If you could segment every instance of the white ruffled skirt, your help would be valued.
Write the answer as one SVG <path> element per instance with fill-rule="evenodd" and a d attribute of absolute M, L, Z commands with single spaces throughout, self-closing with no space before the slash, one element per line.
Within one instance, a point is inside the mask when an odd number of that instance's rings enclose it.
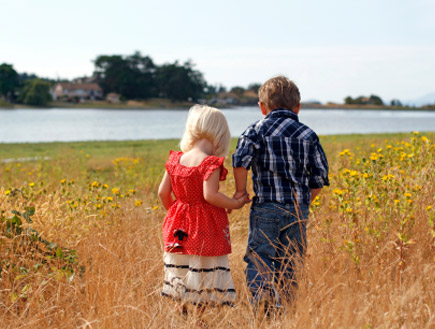
<path fill-rule="evenodd" d="M 197 305 L 207 304 L 220 305 L 233 305 L 236 299 L 235 289 L 229 266 L 228 255 L 211 257 L 203 256 L 178 254 L 165 252 L 163 257 L 164 261 L 164 280 L 162 292 L 163 296 L 171 297 L 176 300 L 182 302 L 188 302 Z"/>

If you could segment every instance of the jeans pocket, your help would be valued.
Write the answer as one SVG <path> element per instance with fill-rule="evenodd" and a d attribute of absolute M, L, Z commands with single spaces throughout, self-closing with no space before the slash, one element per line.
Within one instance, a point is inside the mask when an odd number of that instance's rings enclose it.
<path fill-rule="evenodd" d="M 272 245 L 277 242 L 277 239 L 279 235 L 279 228 L 280 218 L 273 213 L 269 214 L 262 213 L 258 214 L 259 213 L 254 213 L 252 217 L 253 223 L 253 235 L 254 243 L 259 245 L 266 244 L 270 244 Z"/>

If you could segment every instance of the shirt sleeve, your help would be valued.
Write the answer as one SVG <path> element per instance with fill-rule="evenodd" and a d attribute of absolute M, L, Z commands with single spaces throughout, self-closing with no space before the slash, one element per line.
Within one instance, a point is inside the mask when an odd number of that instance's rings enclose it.
<path fill-rule="evenodd" d="M 328 170 L 329 171 L 327 159 L 323 149 L 318 139 L 314 142 L 312 151 L 310 155 L 310 163 L 311 165 L 310 170 L 309 185 L 310 189 L 314 189 L 321 188 L 324 186 L 329 186 Z"/>
<path fill-rule="evenodd" d="M 234 168 L 241 167 L 248 169 L 251 167 L 252 159 L 255 155 L 260 146 L 257 133 L 255 129 L 255 124 L 246 129 L 244 133 L 240 136 L 235 152 L 232 156 L 232 164 Z"/>

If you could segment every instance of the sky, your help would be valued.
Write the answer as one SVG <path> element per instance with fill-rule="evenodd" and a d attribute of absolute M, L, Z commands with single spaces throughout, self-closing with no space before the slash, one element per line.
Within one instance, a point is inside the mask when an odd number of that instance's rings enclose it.
<path fill-rule="evenodd" d="M 387 101 L 393 99 L 412 100 L 435 92 L 435 0 L 305 0 L 250 0 L 221 0 L 217 1 L 193 0 L 103 0 L 54 1 L 50 0 L 0 0 L 0 63 L 12 64 L 17 72 L 34 73 L 42 77 L 70 79 L 92 74 L 94 68 L 93 61 L 99 55 L 130 55 L 137 51 L 152 58 L 156 64 L 192 60 L 197 70 L 201 71 L 209 84 L 221 84 L 229 88 L 235 86 L 247 87 L 251 83 L 261 83 L 273 76 L 283 74 L 296 82 L 301 91 L 302 101 L 342 102 L 346 96 L 355 97 L 374 94 Z"/>

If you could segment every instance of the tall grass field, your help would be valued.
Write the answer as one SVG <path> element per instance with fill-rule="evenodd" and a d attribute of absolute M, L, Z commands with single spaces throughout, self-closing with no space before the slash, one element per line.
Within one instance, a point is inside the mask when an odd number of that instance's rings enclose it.
<path fill-rule="evenodd" d="M 170 149 L 178 149 L 176 140 L 152 141 L 25 144 L 0 144 L 0 328 L 194 328 L 198 326 L 213 328 L 370 328 L 425 329 L 435 328 L 435 134 L 414 132 L 409 134 L 322 136 L 321 140 L 330 164 L 330 187 L 324 188 L 311 206 L 307 235 L 307 247 L 303 268 L 298 269 L 299 287 L 293 304 L 284 304 L 283 311 L 266 316 L 251 307 L 245 282 L 243 257 L 247 243 L 249 205 L 230 214 L 232 249 L 230 263 L 237 294 L 236 307 L 207 307 L 201 315 L 193 309 L 185 316 L 175 310 L 173 301 L 160 295 L 163 279 L 163 247 L 161 230 L 165 212 L 157 196 L 157 190 Z M 233 195 L 234 179 L 230 170 L 229 176 L 221 185 L 221 191 L 228 195 Z M 231 169 L 231 159 L 228 155 L 225 166 Z M 236 147 L 233 139 L 231 149 Z"/>

